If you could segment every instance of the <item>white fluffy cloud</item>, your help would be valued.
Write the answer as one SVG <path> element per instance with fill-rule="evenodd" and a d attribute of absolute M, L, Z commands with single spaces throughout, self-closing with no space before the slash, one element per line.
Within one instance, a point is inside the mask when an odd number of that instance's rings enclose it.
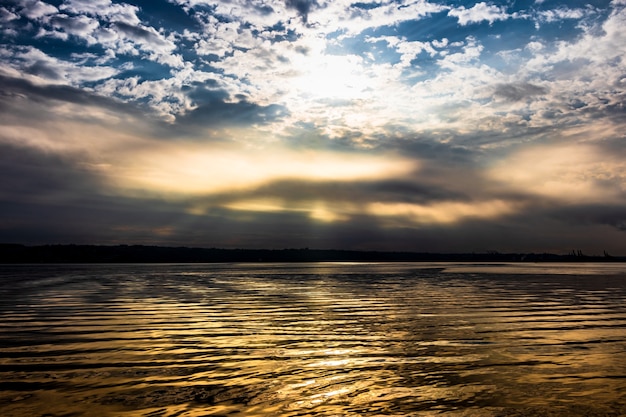
<path fill-rule="evenodd" d="M 14 53 L 4 68 L 16 72 L 22 70 L 47 82 L 78 86 L 87 82 L 98 82 L 89 88 L 101 94 L 144 103 L 172 122 L 202 106 L 202 97 L 187 93 L 207 82 L 229 102 L 243 101 L 263 106 L 277 104 L 290 111 L 272 126 L 257 127 L 270 137 L 286 138 L 295 127 L 306 123 L 328 137 L 352 136 L 356 141 L 381 131 L 428 132 L 472 126 L 474 130 L 493 129 L 509 132 L 515 125 L 538 128 L 571 117 L 584 117 L 577 108 L 600 110 L 616 103 L 620 96 L 614 89 L 622 83 L 625 38 L 621 29 L 626 22 L 622 5 L 614 0 L 612 14 L 598 27 L 584 21 L 583 10 L 560 7 L 544 10 L 507 12 L 507 8 L 482 1 L 470 7 L 452 7 L 422 0 L 390 2 L 319 1 L 299 10 L 281 0 L 251 2 L 242 0 L 176 0 L 203 29 L 178 31 L 153 26 L 141 20 L 139 7 L 107 0 L 67 0 L 57 9 L 40 1 L 22 1 L 20 11 L 41 23 L 39 37 L 77 38 L 89 45 L 98 45 L 106 51 L 98 57 L 89 54 L 73 55 L 71 59 L 53 57 L 35 49 L 5 49 Z M 497 55 L 507 63 L 506 69 L 482 58 L 489 53 L 478 35 L 452 41 L 445 37 L 415 40 L 387 29 L 384 34 L 372 35 L 380 28 L 394 28 L 401 23 L 421 21 L 436 13 L 446 14 L 461 26 L 516 18 L 548 23 L 566 19 L 581 20 L 582 37 L 548 42 L 538 36 L 516 49 L 498 51 Z M 154 79 L 143 79 L 138 74 L 125 79 L 111 78 L 125 70 L 141 70 L 142 64 L 132 62 L 137 58 L 170 67 Z M 526 100 L 522 86 L 537 86 L 542 93 Z M 364 42 L 366 51 L 345 50 L 344 43 Z M 184 47 L 188 53 L 196 56 L 187 62 L 183 58 Z M 125 65 L 113 67 L 114 61 L 129 60 Z M 5 8 L 7 20 L 15 13 Z"/>
<path fill-rule="evenodd" d="M 19 3 L 21 7 L 20 13 L 24 16 L 30 19 L 38 19 L 58 12 L 57 8 L 49 4 L 39 0 L 21 0 Z"/>
<path fill-rule="evenodd" d="M 511 17 L 506 11 L 505 7 L 500 7 L 492 4 L 488 4 L 484 2 L 480 2 L 468 9 L 463 6 L 456 8 L 454 8 L 449 11 L 449 15 L 457 18 L 460 25 L 464 26 L 470 24 L 485 21 L 492 23 L 499 20 L 505 20 Z"/>

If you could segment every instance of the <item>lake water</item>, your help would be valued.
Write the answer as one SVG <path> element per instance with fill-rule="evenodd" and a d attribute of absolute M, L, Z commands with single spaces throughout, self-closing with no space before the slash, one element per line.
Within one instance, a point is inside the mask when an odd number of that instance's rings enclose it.
<path fill-rule="evenodd" d="M 375 264 L 317 263 L 307 264 L 70 265 L 0 265 L 0 416 L 15 416 L 415 416 L 572 416 L 626 416 L 626 264 Z"/>

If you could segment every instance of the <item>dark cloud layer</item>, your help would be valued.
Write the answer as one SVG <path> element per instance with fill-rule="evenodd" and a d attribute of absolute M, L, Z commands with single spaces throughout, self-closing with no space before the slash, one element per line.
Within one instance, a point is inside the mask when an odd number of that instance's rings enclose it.
<path fill-rule="evenodd" d="M 312 8 L 317 6 L 317 2 L 314 0 L 285 0 L 287 7 L 291 8 L 296 10 L 302 19 L 304 23 L 308 23 L 308 15 Z"/>
<path fill-rule="evenodd" d="M 357 204 L 366 204 L 374 195 L 378 201 L 432 203 L 444 201 L 471 201 L 472 197 L 461 190 L 447 190 L 437 186 L 399 180 L 388 180 L 365 183 L 284 181 L 264 185 L 244 193 L 207 196 L 206 200 L 172 201 L 152 198 L 109 196 L 98 191 L 102 188 L 101 180 L 71 161 L 52 155 L 47 156 L 19 147 L 3 146 L 2 151 L 3 180 L 0 184 L 3 215 L 0 231 L 3 240 L 27 243 L 132 243 L 222 247 L 303 247 L 433 251 L 543 251 L 568 251 L 570 247 L 582 249 L 588 253 L 596 253 L 598 248 L 618 254 L 626 220 L 626 213 L 620 205 L 585 205 L 563 208 L 546 201 L 542 206 L 535 202 L 533 210 L 494 220 L 476 219 L 458 224 L 413 225 L 407 218 L 390 229 L 380 217 L 355 214 L 337 223 L 319 223 L 304 213 L 292 212 L 270 213 L 215 208 L 203 214 L 192 214 L 187 209 L 189 205 L 207 201 L 226 204 L 243 198 L 270 197 L 307 201 L 322 197 L 335 202 L 347 201 Z"/>
<path fill-rule="evenodd" d="M 495 95 L 510 101 L 519 101 L 534 97 L 543 95 L 548 92 L 546 88 L 529 83 L 519 83 L 517 84 L 501 84 L 496 86 Z"/>
<path fill-rule="evenodd" d="M 202 94 L 198 93 L 194 96 L 197 104 L 196 108 L 177 118 L 177 123 L 184 126 L 188 124 L 215 127 L 227 125 L 245 126 L 248 125 L 269 123 L 288 115 L 289 111 L 283 106 L 275 104 L 264 106 L 253 103 L 243 100 L 232 102 L 226 101 L 227 95 L 220 91 L 210 91 L 206 90 Z"/>
<path fill-rule="evenodd" d="M 36 85 L 24 79 L 9 77 L 0 75 L 0 93 L 4 98 L 5 103 L 11 105 L 16 97 L 22 97 L 31 101 L 43 103 L 47 102 L 54 106 L 54 101 L 67 102 L 80 105 L 91 106 L 95 106 L 118 111 L 122 109 L 127 112 L 131 112 L 139 115 L 140 113 L 135 106 L 128 105 L 122 101 L 92 93 L 88 91 L 65 85 Z"/>

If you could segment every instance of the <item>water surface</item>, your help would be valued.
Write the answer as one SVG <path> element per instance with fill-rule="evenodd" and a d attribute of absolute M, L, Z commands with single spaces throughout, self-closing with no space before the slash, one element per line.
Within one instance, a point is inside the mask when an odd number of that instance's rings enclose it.
<path fill-rule="evenodd" d="M 626 415 L 626 264 L 375 264 L 317 263 L 311 264 L 66 265 L 0 266 L 0 409 L 3 416 L 423 416 Z"/>

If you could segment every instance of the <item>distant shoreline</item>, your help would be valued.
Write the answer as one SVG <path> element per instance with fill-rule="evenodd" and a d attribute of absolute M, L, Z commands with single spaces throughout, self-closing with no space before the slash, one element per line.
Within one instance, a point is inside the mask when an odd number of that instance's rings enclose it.
<path fill-rule="evenodd" d="M 10 243 L 0 245 L 0 263 L 5 264 L 15 263 L 19 264 L 28 263 L 209 263 L 232 262 L 351 262 L 626 262 L 626 256 L 612 256 L 606 253 L 602 256 L 584 254 L 575 250 L 568 254 L 534 253 L 501 253 L 497 252 L 479 253 L 438 253 L 394 251 L 366 251 L 323 249 L 236 249 L 202 248 L 131 245 L 79 245 L 67 244 L 30 246 Z"/>

